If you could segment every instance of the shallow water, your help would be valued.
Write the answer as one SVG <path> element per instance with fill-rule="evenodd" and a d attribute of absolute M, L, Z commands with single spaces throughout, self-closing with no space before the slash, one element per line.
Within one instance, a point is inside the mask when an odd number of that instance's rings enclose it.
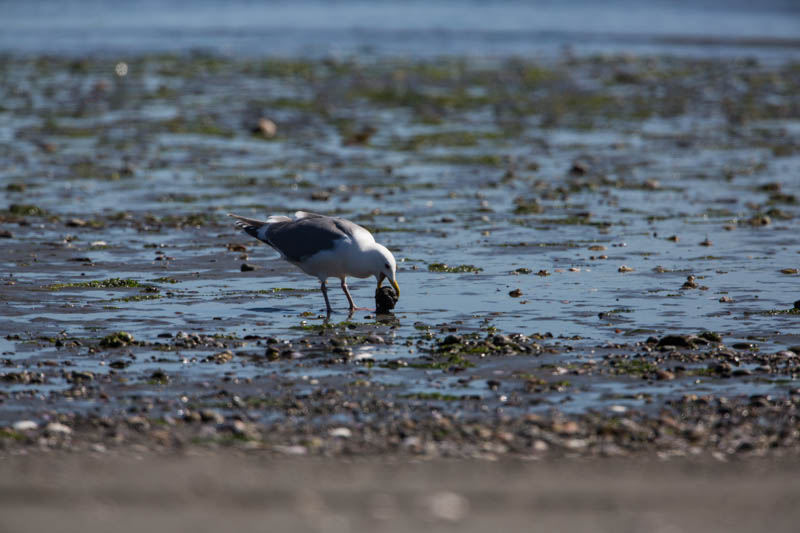
<path fill-rule="evenodd" d="M 798 287 L 798 267 L 799 170 L 798 64 L 768 65 L 753 61 L 658 58 L 569 58 L 535 62 L 500 60 L 473 65 L 457 58 L 426 61 L 236 60 L 197 54 L 132 58 L 123 77 L 115 61 L 9 57 L 3 60 L 0 96 L 6 143 L 0 148 L 2 227 L 13 235 L 3 239 L 2 342 L 6 373 L 27 370 L 45 373 L 45 382 L 9 385 L 0 412 L 2 420 L 54 410 L 119 412 L 144 396 L 174 400 L 187 394 L 202 405 L 204 390 L 224 387 L 244 397 L 268 396 L 272 381 L 298 397 L 364 380 L 385 395 L 413 405 L 462 404 L 463 411 L 481 413 L 481 406 L 514 412 L 624 408 L 658 409 L 664 399 L 705 392 L 725 396 L 776 393 L 798 386 L 793 372 L 725 378 L 697 374 L 662 383 L 626 374 L 572 375 L 588 358 L 606 369 L 608 356 L 641 354 L 647 337 L 717 331 L 726 346 L 748 342 L 747 353 L 772 353 L 800 345 L 799 315 L 791 311 Z M 402 299 L 388 323 L 363 312 L 333 329 L 321 330 L 324 303 L 317 282 L 279 260 L 276 253 L 232 228 L 227 211 L 260 218 L 302 209 L 340 215 L 367 226 L 397 256 Z M 424 364 L 445 334 L 539 334 L 551 352 L 536 356 L 469 356 L 473 365 L 456 374 Z M 104 389 L 116 402 L 65 402 L 58 394 L 75 391 L 74 371 L 106 376 L 109 382 L 89 384 L 89 395 Z M 385 343 L 352 342 L 346 361 L 330 362 L 330 351 L 305 342 L 349 334 L 382 336 Z M 264 357 L 267 336 L 290 343 L 298 358 L 270 361 Z M 94 350 L 101 338 L 119 330 L 149 344 Z M 179 331 L 217 337 L 219 345 L 165 346 Z M 371 305 L 375 281 L 350 281 L 356 302 Z M 278 123 L 278 137 L 267 140 L 250 131 L 262 115 Z M 332 282 L 333 324 L 347 321 L 345 298 Z M 134 280 L 139 287 L 86 288 L 79 283 L 114 278 Z M 432 263 L 473 266 L 478 272 L 448 273 L 428 270 Z M 546 392 L 524 392 L 531 374 L 553 385 Z M 222 365 L 203 359 L 227 348 L 236 354 Z M 151 382 L 158 369 L 169 374 L 169 385 Z M 226 248 L 231 243 L 247 246 L 246 259 Z M 352 136 L 368 126 L 375 129 L 363 143 Z M 123 358 L 128 364 L 112 374 L 106 365 Z M 252 416 L 267 420 L 276 414 L 267 408 Z M 240 272 L 243 262 L 259 266 L 254 272 Z M 691 274 L 699 288 L 681 288 Z"/>

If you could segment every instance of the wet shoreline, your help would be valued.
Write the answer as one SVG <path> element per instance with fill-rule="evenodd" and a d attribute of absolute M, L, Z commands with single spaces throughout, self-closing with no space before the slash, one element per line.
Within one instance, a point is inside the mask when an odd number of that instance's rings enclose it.
<path fill-rule="evenodd" d="M 160 453 L 198 449 L 253 449 L 273 454 L 462 457 L 687 456 L 793 456 L 798 450 L 800 337 L 797 284 L 800 148 L 800 68 L 792 62 L 776 65 L 747 60 L 615 56 L 565 57 L 549 60 L 444 58 L 427 60 L 235 59 L 200 53 L 145 55 L 120 60 L 3 56 L 0 230 L 2 234 L 0 444 L 4 456 L 59 448 L 84 453 L 122 453 L 140 447 Z M 343 215 L 367 227 L 396 254 L 403 295 L 393 315 L 345 314 L 343 295 L 331 292 L 336 314 L 325 323 L 317 283 L 236 232 L 224 215 L 230 211 L 259 217 L 298 209 Z M 356 302 L 369 302 L 375 289 L 371 282 L 352 282 Z"/>

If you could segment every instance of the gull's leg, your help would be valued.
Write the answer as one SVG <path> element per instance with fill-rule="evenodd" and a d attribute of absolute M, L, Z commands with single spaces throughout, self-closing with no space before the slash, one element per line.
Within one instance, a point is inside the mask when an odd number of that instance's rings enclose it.
<path fill-rule="evenodd" d="M 349 309 L 351 313 L 354 311 L 374 311 L 374 309 L 360 307 L 356 307 L 356 306 L 347 286 L 345 278 L 341 278 L 341 287 L 344 292 L 349 303 Z"/>
<path fill-rule="evenodd" d="M 325 300 L 326 306 L 327 314 L 330 315 L 332 311 L 332 308 L 329 302 L 327 291 L 326 281 L 324 279 L 321 283 L 321 290 Z"/>

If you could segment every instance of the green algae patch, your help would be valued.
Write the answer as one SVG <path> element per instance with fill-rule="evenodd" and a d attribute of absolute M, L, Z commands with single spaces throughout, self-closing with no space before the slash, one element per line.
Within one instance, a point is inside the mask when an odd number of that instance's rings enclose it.
<path fill-rule="evenodd" d="M 7 212 L 13 215 L 22 216 L 45 216 L 47 213 L 47 211 L 35 205 L 27 204 L 12 204 L 8 207 Z"/>
<path fill-rule="evenodd" d="M 632 360 L 622 360 L 614 361 L 612 365 L 616 374 L 625 374 L 638 376 L 652 374 L 658 370 L 658 366 L 653 362 L 642 359 L 636 359 Z"/>
<path fill-rule="evenodd" d="M 441 132 L 415 135 L 401 141 L 399 149 L 412 151 L 422 148 L 437 146 L 456 147 L 471 147 L 476 146 L 483 140 L 497 140 L 503 137 L 502 133 L 492 132 L 470 131 L 453 131 L 449 132 Z"/>
<path fill-rule="evenodd" d="M 132 279 L 114 278 L 103 280 L 97 280 L 81 282 L 52 284 L 44 287 L 49 290 L 58 290 L 72 288 L 103 288 L 107 289 L 122 288 L 136 288 L 145 287 L 141 283 Z"/>
<path fill-rule="evenodd" d="M 442 263 L 432 263 L 428 265 L 428 270 L 432 272 L 457 273 L 469 273 L 467 272 L 478 273 L 483 271 L 482 268 L 471 265 L 466 265 L 450 266 L 446 264 Z"/>
<path fill-rule="evenodd" d="M 102 338 L 100 341 L 100 346 L 106 348 L 116 348 L 126 346 L 134 342 L 134 338 L 130 333 L 123 331 L 119 331 Z"/>

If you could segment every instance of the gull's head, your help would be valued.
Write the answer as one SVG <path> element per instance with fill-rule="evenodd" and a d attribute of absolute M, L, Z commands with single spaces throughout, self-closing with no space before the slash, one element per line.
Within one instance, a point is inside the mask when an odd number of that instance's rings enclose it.
<path fill-rule="evenodd" d="M 372 256 L 373 263 L 373 272 L 377 280 L 379 289 L 384 279 L 387 279 L 396 292 L 398 299 L 400 294 L 399 286 L 396 280 L 396 262 L 394 256 L 388 249 L 381 245 L 376 243 Z"/>

